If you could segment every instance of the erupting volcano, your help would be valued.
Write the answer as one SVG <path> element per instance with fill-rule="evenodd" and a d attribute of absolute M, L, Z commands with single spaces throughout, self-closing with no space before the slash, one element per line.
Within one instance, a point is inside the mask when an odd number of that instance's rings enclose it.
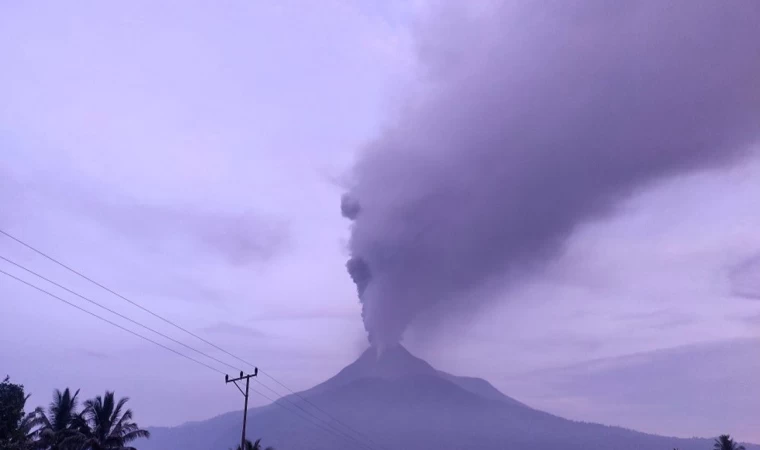
<path fill-rule="evenodd" d="M 289 449 L 307 448 L 317 450 L 352 450 L 365 447 L 348 438 L 329 434 L 294 417 L 292 411 L 308 411 L 322 418 L 321 426 L 336 430 L 355 429 L 374 450 L 398 448 L 421 450 L 447 450 L 464 449 L 497 450 L 514 447 L 541 450 L 586 450 L 590 448 L 628 450 L 658 450 L 672 448 L 684 450 L 703 450 L 712 446 L 711 439 L 682 439 L 651 435 L 620 428 L 567 420 L 532 408 L 502 393 L 487 381 L 479 378 L 457 376 L 438 370 L 397 344 L 389 346 L 379 355 L 372 347 L 333 377 L 311 389 L 280 399 L 278 404 L 252 409 L 248 414 L 251 432 L 276 448 Z M 239 431 L 242 413 L 234 412 L 204 422 L 187 424 L 177 428 L 151 430 L 153 437 L 142 445 L 141 450 L 162 450 L 168 448 L 181 448 L 185 450 L 212 450 L 228 448 Z M 758 446 L 747 445 L 747 450 L 760 450 Z"/>

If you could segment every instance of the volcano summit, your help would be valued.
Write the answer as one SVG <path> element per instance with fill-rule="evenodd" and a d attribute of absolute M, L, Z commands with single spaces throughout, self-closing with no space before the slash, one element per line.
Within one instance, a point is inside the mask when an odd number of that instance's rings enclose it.
<path fill-rule="evenodd" d="M 306 391 L 280 399 L 274 404 L 249 410 L 249 434 L 278 449 L 382 449 L 401 448 L 425 450 L 466 449 L 492 450 L 519 447 L 543 450 L 555 449 L 570 450 L 606 449 L 657 450 L 673 448 L 684 450 L 701 450 L 712 447 L 712 439 L 682 439 L 652 435 L 616 427 L 571 421 L 532 408 L 502 393 L 484 379 L 456 376 L 437 370 L 425 361 L 412 355 L 401 344 L 387 348 L 380 355 L 372 347 L 332 378 Z M 143 444 L 140 450 L 164 450 L 170 448 L 189 450 L 223 450 L 231 447 L 238 440 L 242 414 L 234 411 L 203 422 L 188 423 L 175 428 L 156 428 L 151 430 L 153 438 Z M 760 450 L 760 446 L 747 445 L 747 450 Z"/>

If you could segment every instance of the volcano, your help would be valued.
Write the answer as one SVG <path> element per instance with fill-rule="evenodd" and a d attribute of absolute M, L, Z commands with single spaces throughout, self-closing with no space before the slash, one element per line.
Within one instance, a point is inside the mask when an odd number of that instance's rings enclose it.
<path fill-rule="evenodd" d="M 525 406 L 517 401 L 503 394 L 484 379 L 455 376 L 435 369 L 425 361 L 414 356 L 401 345 L 397 345 L 378 354 L 373 348 L 367 350 L 354 362 L 342 370 L 335 376 L 323 383 L 303 393 L 310 396 L 327 391 L 335 390 L 353 383 L 361 385 L 369 380 L 375 380 L 369 382 L 382 383 L 389 385 L 398 385 L 413 380 L 417 382 L 416 389 L 423 390 L 426 382 L 434 385 L 443 382 L 452 383 L 462 389 L 485 399 L 496 400 L 511 404 Z"/>
<path fill-rule="evenodd" d="M 571 450 L 606 449 L 657 450 L 677 448 L 681 450 L 702 450 L 712 447 L 712 439 L 683 439 L 658 436 L 615 427 L 571 421 L 532 408 L 502 393 L 483 379 L 457 376 L 440 371 L 410 353 L 401 344 L 379 353 L 371 348 L 332 378 L 306 391 L 280 399 L 279 403 L 249 410 L 249 436 L 261 437 L 264 443 L 279 449 L 384 450 L 401 448 L 425 450 L 468 449 L 491 450 L 520 447 L 542 450 Z M 186 450 L 224 450 L 238 445 L 242 412 L 232 412 L 206 421 L 184 424 L 176 428 L 151 428 L 152 438 L 140 443 L 141 450 L 163 450 L 175 448 Z M 760 450 L 760 446 L 750 446 L 746 450 Z"/>

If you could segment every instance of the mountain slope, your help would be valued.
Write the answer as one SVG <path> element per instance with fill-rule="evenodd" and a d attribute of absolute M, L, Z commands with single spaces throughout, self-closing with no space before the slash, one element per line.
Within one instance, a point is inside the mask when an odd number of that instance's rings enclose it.
<path fill-rule="evenodd" d="M 335 450 L 364 448 L 383 449 L 399 448 L 428 449 L 500 449 L 511 447 L 529 446 L 533 449 L 586 450 L 590 448 L 632 450 L 664 449 L 703 450 L 713 447 L 709 439 L 679 439 L 650 435 L 620 428 L 569 421 L 528 407 L 501 393 L 484 380 L 454 376 L 437 370 L 398 346 L 378 356 L 370 350 L 329 380 L 297 395 L 280 400 L 277 404 L 251 410 L 249 414 L 249 436 L 263 438 L 264 442 L 281 450 L 306 448 Z M 153 429 L 153 438 L 140 444 L 141 450 L 225 450 L 234 446 L 239 438 L 241 414 L 237 412 L 220 416 L 208 421 L 183 425 L 179 427 Z M 311 403 L 341 420 L 339 424 L 313 408 Z M 324 419 L 318 427 L 308 422 L 321 422 L 306 415 L 306 410 Z M 361 438 L 346 428 L 344 424 L 361 433 Z M 748 450 L 760 450 L 760 448 L 747 446 Z M 330 434 L 319 428 L 332 429 Z"/>
<path fill-rule="evenodd" d="M 401 345 L 388 349 L 378 356 L 373 349 L 368 349 L 353 363 L 341 370 L 337 375 L 322 383 L 300 394 L 302 396 L 310 396 L 330 389 L 334 389 L 359 379 L 366 378 L 379 378 L 392 380 L 408 377 L 414 375 L 426 375 L 443 378 L 466 390 L 482 397 L 522 405 L 520 402 L 503 394 L 485 380 L 477 378 L 455 376 L 435 369 L 427 362 L 414 356 Z"/>

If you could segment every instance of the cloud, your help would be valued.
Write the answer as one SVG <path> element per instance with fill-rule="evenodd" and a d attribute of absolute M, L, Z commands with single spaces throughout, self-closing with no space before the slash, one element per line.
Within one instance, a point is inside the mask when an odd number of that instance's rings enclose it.
<path fill-rule="evenodd" d="M 11 171 L 3 167 L 0 167 L 0 204 L 3 206 L 0 209 L 0 227 L 7 228 L 15 222 L 22 213 L 22 207 L 27 207 L 25 188 L 24 186 Z"/>
<path fill-rule="evenodd" d="M 87 349 L 80 349 L 74 352 L 76 357 L 84 357 L 97 360 L 105 360 L 110 358 L 108 354 L 105 353 Z"/>
<path fill-rule="evenodd" d="M 202 328 L 203 332 L 214 334 L 224 334 L 242 337 L 253 337 L 258 338 L 267 336 L 265 333 L 250 327 L 227 322 L 219 322 L 212 325 Z"/>
<path fill-rule="evenodd" d="M 287 321 L 318 320 L 341 319 L 355 320 L 356 316 L 356 311 L 352 309 L 324 308 L 317 308 L 315 309 L 307 309 L 297 310 L 293 309 L 285 311 L 276 311 L 264 312 L 251 317 L 251 321 Z"/>
<path fill-rule="evenodd" d="M 184 238 L 193 243 L 197 250 L 218 256 L 231 265 L 244 265 L 259 261 L 268 261 L 282 252 L 287 246 L 289 236 L 287 225 L 280 221 L 265 218 L 251 212 L 233 213 L 218 211 L 203 211 L 195 210 L 190 207 L 162 206 L 123 203 L 119 204 L 111 203 L 91 206 L 81 212 L 120 234 L 144 241 L 149 244 L 158 244 Z"/>
<path fill-rule="evenodd" d="M 56 180 L 47 180 L 34 179 L 26 184 L 12 178 L 4 182 L 8 189 L 1 198 L 8 201 L 6 205 L 9 211 L 23 210 L 33 204 L 38 208 L 43 205 L 47 213 L 88 219 L 111 232 L 142 244 L 150 249 L 175 250 L 186 253 L 188 249 L 219 258 L 230 265 L 241 266 L 257 262 L 265 262 L 280 255 L 287 249 L 290 242 L 290 229 L 287 222 L 250 211 L 232 211 L 214 208 L 213 206 L 171 205 L 144 202 L 124 196 L 118 192 L 100 192 L 97 185 L 85 188 L 68 179 Z"/>
<path fill-rule="evenodd" d="M 757 254 L 742 261 L 733 267 L 729 272 L 729 279 L 731 286 L 731 294 L 735 296 L 755 300 L 760 300 L 760 254 Z"/>
<path fill-rule="evenodd" d="M 737 317 L 738 320 L 747 324 L 754 327 L 760 327 L 760 313 L 756 314 L 754 314 L 747 316 L 746 315 Z"/>
<path fill-rule="evenodd" d="M 168 270 L 162 270 L 159 277 L 142 276 L 130 284 L 130 287 L 138 286 L 140 291 L 147 292 L 156 295 L 179 299 L 185 301 L 205 303 L 223 303 L 228 301 L 234 294 L 226 290 L 225 286 L 213 286 L 213 282 L 203 278 L 195 278 L 185 275 L 172 275 Z"/>
<path fill-rule="evenodd" d="M 736 1 L 731 8 L 714 2 L 644 0 L 622 4 L 601 0 L 498 3 L 484 14 L 444 7 L 433 13 L 417 37 L 423 81 L 405 98 L 391 124 L 364 149 L 352 171 L 352 183 L 342 207 L 352 224 L 350 271 L 360 292 L 365 325 L 371 340 L 383 343 L 398 341 L 412 321 L 439 322 L 428 313 L 434 306 L 451 318 L 487 304 L 496 288 L 510 287 L 537 274 L 562 253 L 569 238 L 583 225 L 611 217 L 625 201 L 657 182 L 704 170 L 725 168 L 754 155 L 753 147 L 760 139 L 760 59 L 755 57 L 760 49 L 760 11 L 753 0 Z"/>
<path fill-rule="evenodd" d="M 757 357 L 760 339 L 738 339 L 713 343 L 698 344 L 585 362 L 567 367 L 536 372 L 522 378 L 530 380 L 525 387 L 526 400 L 532 396 L 530 386 L 540 386 L 543 393 L 528 402 L 534 406 L 547 409 L 551 412 L 579 419 L 621 425 L 646 431 L 691 437 L 697 428 L 703 437 L 728 432 L 735 435 L 741 440 L 760 441 L 755 422 L 760 415 L 760 386 L 756 381 L 760 376 L 760 361 Z"/>
<path fill-rule="evenodd" d="M 555 351 L 559 349 L 565 349 L 562 351 L 584 353 L 596 351 L 605 345 L 604 341 L 594 337 L 588 337 L 558 333 L 547 333 L 545 336 L 528 340 L 521 342 L 520 346 L 525 350 L 538 352 Z"/>
<path fill-rule="evenodd" d="M 659 330 L 691 325 L 696 323 L 697 319 L 694 315 L 684 312 L 669 310 L 660 310 L 656 311 L 624 314 L 616 318 L 621 321 L 628 327 L 638 330 L 645 328 Z"/>

